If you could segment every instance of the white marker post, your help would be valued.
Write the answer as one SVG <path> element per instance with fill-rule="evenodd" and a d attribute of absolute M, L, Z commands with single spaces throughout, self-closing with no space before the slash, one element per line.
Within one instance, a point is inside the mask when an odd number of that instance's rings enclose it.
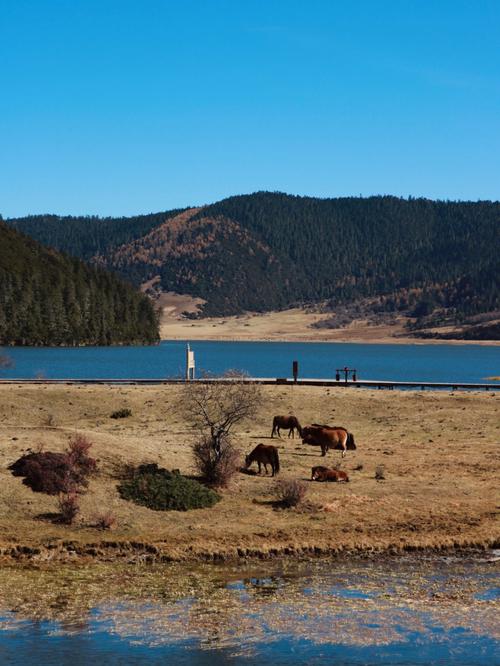
<path fill-rule="evenodd" d="M 195 364 L 194 351 L 189 349 L 191 348 L 188 342 L 186 349 L 186 381 L 195 380 Z"/>

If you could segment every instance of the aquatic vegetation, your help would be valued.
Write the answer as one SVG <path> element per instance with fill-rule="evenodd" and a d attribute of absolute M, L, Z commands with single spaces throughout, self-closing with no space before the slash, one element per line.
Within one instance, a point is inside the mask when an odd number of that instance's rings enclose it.
<path fill-rule="evenodd" d="M 271 563 L 251 563 L 230 566 L 204 565 L 189 567 L 173 564 L 150 566 L 109 565 L 40 567 L 36 570 L 19 567 L 0 568 L 0 629 L 23 629 L 25 620 L 58 622 L 51 628 L 59 635 L 108 631 L 123 640 L 149 647 L 181 645 L 209 650 L 225 649 L 232 655 L 254 655 L 265 646 L 271 650 L 280 650 L 280 645 L 301 642 L 323 650 L 332 645 L 366 648 L 436 644 L 450 648 L 458 658 L 457 636 L 471 645 L 485 638 L 499 642 L 500 634 L 497 620 L 498 594 L 494 594 L 499 567 L 484 560 L 404 557 L 371 561 L 352 558 L 334 562 L 325 559 L 281 560 Z"/>

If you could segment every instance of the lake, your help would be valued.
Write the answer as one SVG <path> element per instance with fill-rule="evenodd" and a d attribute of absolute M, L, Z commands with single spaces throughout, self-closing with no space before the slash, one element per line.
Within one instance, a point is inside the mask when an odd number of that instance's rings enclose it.
<path fill-rule="evenodd" d="M 150 664 L 217 665 L 298 664 L 386 665 L 492 666 L 500 662 L 500 636 L 498 618 L 500 596 L 498 564 L 475 559 L 404 557 L 388 560 L 318 560 L 188 567 L 179 565 L 114 565 L 110 564 L 43 566 L 38 570 L 16 568 L 0 569 L 0 663 L 45 666 L 89 664 Z"/>
<path fill-rule="evenodd" d="M 485 381 L 487 377 L 500 376 L 500 346 L 434 344 L 382 344 L 197 341 L 190 343 L 195 355 L 198 372 L 207 371 L 218 374 L 233 368 L 243 370 L 255 377 L 291 377 L 293 360 L 299 361 L 299 378 L 334 378 L 336 368 L 347 366 L 357 369 L 358 379 L 370 380 L 474 383 Z M 0 369 L 0 378 L 29 378 L 40 377 L 58 379 L 118 379 L 135 378 L 158 379 L 184 376 L 186 343 L 178 341 L 165 341 L 155 347 L 140 347 L 32 348 L 28 347 L 0 348 L 0 354 L 8 354 L 14 362 L 14 367 Z"/>

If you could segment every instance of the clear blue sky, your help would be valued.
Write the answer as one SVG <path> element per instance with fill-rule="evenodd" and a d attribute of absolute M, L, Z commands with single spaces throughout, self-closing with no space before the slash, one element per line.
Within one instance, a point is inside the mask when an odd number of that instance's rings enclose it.
<path fill-rule="evenodd" d="M 211 202 L 226 196 L 263 189 L 321 196 L 364 195 L 385 193 L 447 199 L 500 199 L 500 1 L 490 0 L 0 0 L 0 212 L 4 217 L 43 212 L 83 214 L 131 214 Z"/>

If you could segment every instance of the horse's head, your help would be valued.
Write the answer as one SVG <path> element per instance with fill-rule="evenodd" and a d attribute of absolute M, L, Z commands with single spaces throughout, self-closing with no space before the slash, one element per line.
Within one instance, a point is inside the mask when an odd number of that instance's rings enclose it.
<path fill-rule="evenodd" d="M 300 435 L 303 441 L 317 432 L 317 428 L 314 428 L 316 427 L 309 425 L 307 425 L 300 428 Z"/>
<path fill-rule="evenodd" d="M 252 462 L 251 459 L 250 455 L 246 455 L 245 458 L 245 468 L 248 468 Z"/>

